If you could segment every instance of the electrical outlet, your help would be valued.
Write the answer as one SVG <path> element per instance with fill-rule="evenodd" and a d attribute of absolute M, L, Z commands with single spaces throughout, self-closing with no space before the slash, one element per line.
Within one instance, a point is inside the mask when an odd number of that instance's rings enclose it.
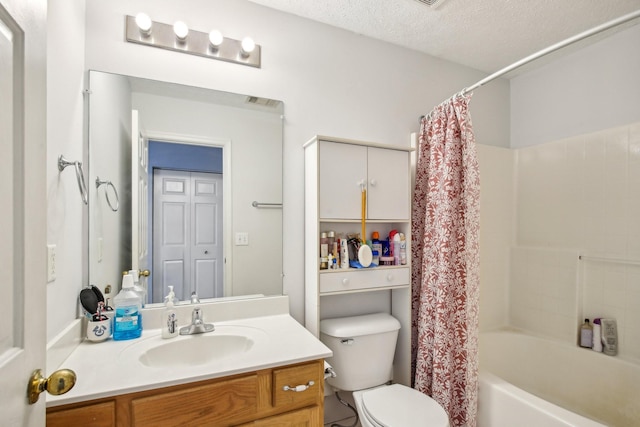
<path fill-rule="evenodd" d="M 52 282 L 56 280 L 56 245 L 52 244 L 47 246 L 47 282 Z"/>
<path fill-rule="evenodd" d="M 249 244 L 249 236 L 247 232 L 237 232 L 235 235 L 235 242 L 236 246 L 248 246 Z"/>

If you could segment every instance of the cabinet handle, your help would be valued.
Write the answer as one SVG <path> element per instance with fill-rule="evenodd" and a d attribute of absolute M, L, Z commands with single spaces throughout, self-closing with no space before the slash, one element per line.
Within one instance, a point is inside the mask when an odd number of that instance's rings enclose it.
<path fill-rule="evenodd" d="M 308 389 L 315 384 L 314 381 L 310 381 L 306 384 L 298 385 L 294 387 L 291 387 L 287 385 L 283 386 L 283 391 L 287 391 L 302 392 Z"/>
<path fill-rule="evenodd" d="M 377 183 L 376 179 L 371 179 L 370 181 L 370 185 L 373 187 L 374 187 L 378 184 Z"/>
<path fill-rule="evenodd" d="M 391 281 L 393 280 L 393 276 L 390 272 L 387 276 L 387 281 Z"/>
<path fill-rule="evenodd" d="M 342 284 L 345 286 L 349 284 L 349 280 L 348 278 L 344 278 L 342 281 Z"/>

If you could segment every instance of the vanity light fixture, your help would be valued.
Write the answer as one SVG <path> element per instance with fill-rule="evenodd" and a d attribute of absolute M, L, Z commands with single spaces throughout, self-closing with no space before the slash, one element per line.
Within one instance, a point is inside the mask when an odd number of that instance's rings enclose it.
<path fill-rule="evenodd" d="M 212 49 L 216 51 L 219 49 L 222 44 L 224 40 L 224 38 L 222 34 L 219 30 L 212 30 L 209 34 L 209 42 L 211 46 Z"/>
<path fill-rule="evenodd" d="M 255 50 L 255 43 L 252 38 L 248 37 L 246 37 L 242 40 L 241 45 L 241 54 L 244 58 L 249 57 L 251 53 Z"/>
<path fill-rule="evenodd" d="M 173 30 L 178 41 L 182 43 L 184 43 L 189 33 L 189 29 L 187 25 L 182 21 L 176 21 L 173 26 Z"/>
<path fill-rule="evenodd" d="M 251 38 L 245 37 L 242 41 L 226 37 L 218 30 L 213 30 L 208 33 L 192 30 L 182 21 L 178 21 L 173 25 L 166 24 L 152 21 L 147 15 L 140 13 L 136 17 L 126 16 L 125 24 L 126 30 L 126 38 L 128 42 L 161 48 L 184 53 L 260 68 L 261 64 L 261 46 L 256 44 Z M 153 37 L 149 36 L 153 30 Z"/>
<path fill-rule="evenodd" d="M 143 13 L 138 13 L 135 18 L 135 22 L 141 34 L 147 37 L 151 35 L 152 29 L 152 22 L 150 18 L 147 14 Z"/>

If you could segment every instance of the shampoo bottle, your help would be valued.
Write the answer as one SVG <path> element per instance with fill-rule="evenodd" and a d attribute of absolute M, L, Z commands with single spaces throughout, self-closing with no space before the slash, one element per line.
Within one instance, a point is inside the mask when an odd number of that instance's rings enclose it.
<path fill-rule="evenodd" d="M 163 310 L 161 330 L 161 336 L 166 339 L 175 337 L 179 334 L 178 327 L 178 323 L 176 311 L 174 308 L 175 295 L 173 290 L 173 286 L 168 286 L 169 290 L 168 294 L 165 298 L 165 309 Z"/>
<path fill-rule="evenodd" d="M 601 331 L 601 319 L 599 318 L 595 318 L 593 322 L 593 344 L 592 349 L 597 352 L 602 352 L 603 350 Z"/>
<path fill-rule="evenodd" d="M 601 332 L 603 349 L 603 353 L 609 355 L 613 356 L 617 354 L 617 323 L 615 319 L 601 319 Z"/>
<path fill-rule="evenodd" d="M 133 278 L 130 274 L 123 275 L 122 285 L 122 289 L 114 299 L 115 312 L 113 328 L 113 340 L 126 340 L 140 337 L 142 332 L 141 301 L 138 295 L 133 289 Z"/>
<path fill-rule="evenodd" d="M 580 338 L 579 343 L 581 347 L 591 348 L 593 344 L 593 328 L 590 323 L 588 318 L 586 318 L 580 329 Z"/>

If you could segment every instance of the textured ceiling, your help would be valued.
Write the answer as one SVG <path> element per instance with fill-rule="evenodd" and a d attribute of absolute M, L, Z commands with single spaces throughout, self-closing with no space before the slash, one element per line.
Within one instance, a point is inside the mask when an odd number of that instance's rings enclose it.
<path fill-rule="evenodd" d="M 565 39 L 615 18 L 640 9 L 640 0 L 443 0 L 434 8 L 414 0 L 249 0 L 255 3 L 419 51 L 489 73 L 496 71 L 518 60 Z M 630 25 L 639 24 L 636 20 Z"/>

